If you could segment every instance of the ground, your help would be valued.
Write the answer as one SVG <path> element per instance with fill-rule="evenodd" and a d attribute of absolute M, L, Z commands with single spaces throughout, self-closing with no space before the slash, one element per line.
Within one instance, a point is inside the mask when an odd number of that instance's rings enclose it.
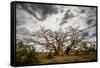
<path fill-rule="evenodd" d="M 96 53 L 92 53 L 94 54 L 82 55 L 71 55 L 59 56 L 55 56 L 51 59 L 47 59 L 43 57 L 41 57 L 40 62 L 39 64 L 43 64 L 54 63 L 63 63 L 74 62 L 87 61 L 96 61 Z"/>

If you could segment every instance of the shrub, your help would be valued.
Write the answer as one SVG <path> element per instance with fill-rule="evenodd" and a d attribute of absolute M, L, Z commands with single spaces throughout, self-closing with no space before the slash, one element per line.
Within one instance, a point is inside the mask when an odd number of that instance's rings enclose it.
<path fill-rule="evenodd" d="M 27 48 L 24 48 L 20 49 L 20 50 L 16 52 L 16 64 L 22 65 L 25 64 L 34 64 L 39 62 L 37 57 L 37 53 L 36 53 L 34 48 L 31 50 L 27 50 Z"/>
<path fill-rule="evenodd" d="M 52 59 L 53 57 L 53 56 L 52 52 L 48 52 L 50 53 L 48 54 L 47 59 Z"/>
<path fill-rule="evenodd" d="M 20 50 L 16 52 L 16 63 L 19 64 L 23 64 L 26 60 L 28 53 L 26 48 L 21 48 Z"/>

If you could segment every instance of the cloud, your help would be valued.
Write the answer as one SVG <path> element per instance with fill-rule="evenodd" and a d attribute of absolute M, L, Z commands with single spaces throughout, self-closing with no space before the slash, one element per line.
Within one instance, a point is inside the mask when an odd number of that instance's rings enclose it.
<path fill-rule="evenodd" d="M 71 13 L 71 10 L 67 10 L 66 13 L 65 12 L 63 19 L 62 17 L 62 22 L 59 24 L 62 25 L 69 22 L 66 21 L 69 19 L 71 19 L 76 16 L 73 15 L 73 13 Z"/>
<path fill-rule="evenodd" d="M 30 33 L 28 29 L 24 27 L 20 27 L 22 28 L 19 28 L 16 30 L 17 34 L 28 35 L 30 35 Z"/>
<path fill-rule="evenodd" d="M 49 15 L 50 15 L 58 13 L 57 12 L 57 8 L 55 6 L 51 5 L 47 5 L 39 4 L 35 4 L 23 3 L 19 3 L 16 5 L 20 5 L 22 9 L 33 15 L 36 19 L 41 20 L 41 21 L 46 19 L 48 14 Z M 40 16 L 39 17 L 39 15 L 40 15 Z"/>
<path fill-rule="evenodd" d="M 96 8 L 92 7 L 91 8 L 89 7 L 72 6 L 68 6 L 54 5 L 49 5 L 45 4 L 47 5 L 42 4 L 22 3 L 18 3 L 16 8 L 17 22 L 17 37 L 28 41 L 29 38 L 31 38 L 31 34 L 34 30 L 35 31 L 39 30 L 41 26 L 45 27 L 47 29 L 51 29 L 52 31 L 56 31 L 60 28 L 62 28 L 64 30 L 66 27 L 71 26 L 75 28 L 78 26 L 79 26 L 79 30 L 84 33 L 83 34 L 83 35 L 87 35 L 90 40 L 91 37 L 93 41 L 93 37 L 96 37 L 96 33 L 95 35 L 96 31 Z"/>
<path fill-rule="evenodd" d="M 60 25 L 62 25 L 66 23 L 69 23 L 65 20 L 61 22 Z"/>
<path fill-rule="evenodd" d="M 17 26 L 21 26 L 27 23 L 27 21 L 30 25 L 31 21 L 33 23 L 37 23 L 39 21 L 37 19 L 30 14 L 24 10 L 20 8 L 17 7 L 16 10 L 16 22 Z"/>

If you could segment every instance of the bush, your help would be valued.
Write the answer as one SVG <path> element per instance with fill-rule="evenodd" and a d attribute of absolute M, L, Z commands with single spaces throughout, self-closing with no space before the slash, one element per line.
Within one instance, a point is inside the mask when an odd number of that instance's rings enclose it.
<path fill-rule="evenodd" d="M 47 59 L 52 59 L 53 57 L 53 56 L 52 52 L 48 52 L 50 53 L 48 54 Z"/>
<path fill-rule="evenodd" d="M 39 62 L 37 55 L 37 52 L 35 52 L 35 49 L 34 49 L 30 50 L 30 51 L 28 55 L 28 59 L 29 57 L 28 62 L 30 64 L 40 63 Z"/>
<path fill-rule="evenodd" d="M 34 64 L 39 62 L 37 57 L 37 53 L 36 53 L 34 48 L 31 50 L 27 50 L 27 48 L 24 48 L 20 49 L 20 50 L 16 52 L 16 64 L 22 65 L 25 64 Z"/>
<path fill-rule="evenodd" d="M 21 48 L 20 50 L 16 52 L 16 63 L 18 64 L 22 64 L 26 61 L 27 55 L 28 53 L 26 48 Z"/>

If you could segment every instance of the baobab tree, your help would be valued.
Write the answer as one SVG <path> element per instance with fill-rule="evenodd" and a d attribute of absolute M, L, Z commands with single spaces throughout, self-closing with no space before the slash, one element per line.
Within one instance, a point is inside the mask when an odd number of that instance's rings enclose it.
<path fill-rule="evenodd" d="M 55 55 L 61 55 L 68 54 L 68 53 L 72 48 L 74 46 L 80 46 L 79 43 L 81 43 L 81 42 L 84 38 L 81 36 L 79 31 L 77 30 L 79 29 L 75 29 L 71 27 L 68 29 L 65 30 L 67 31 L 63 31 L 60 29 L 57 31 L 53 31 L 50 29 L 41 28 L 39 31 L 33 32 L 32 38 L 32 42 L 34 42 L 34 44 L 38 45 L 42 45 L 44 47 L 49 50 L 52 49 L 54 50 Z"/>

